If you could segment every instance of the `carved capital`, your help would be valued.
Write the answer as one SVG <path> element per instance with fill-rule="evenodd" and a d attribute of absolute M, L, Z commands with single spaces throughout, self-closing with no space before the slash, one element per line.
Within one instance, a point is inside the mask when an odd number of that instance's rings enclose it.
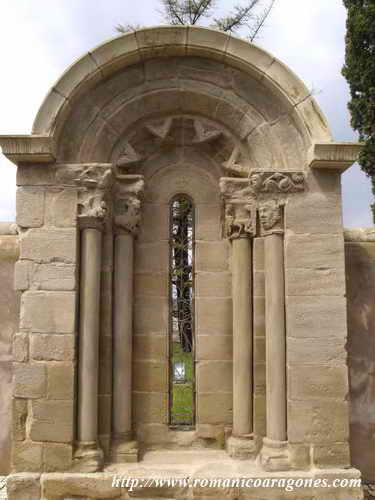
<path fill-rule="evenodd" d="M 142 202 L 144 190 L 144 177 L 140 175 L 118 175 L 116 177 L 116 188 L 114 212 L 114 219 L 116 230 L 125 231 L 128 233 L 135 235 L 137 234 L 140 226 L 142 216 L 141 211 Z"/>
<path fill-rule="evenodd" d="M 260 220 L 261 236 L 264 236 L 272 234 L 283 234 L 284 230 L 283 217 L 283 210 L 284 202 L 279 200 L 273 199 L 269 199 L 264 201 L 259 202 L 258 206 L 259 220 Z"/>
<path fill-rule="evenodd" d="M 113 183 L 113 179 L 112 168 L 107 166 L 105 167 L 98 165 L 91 165 L 82 171 L 75 180 L 75 183 L 79 186 L 78 211 L 78 219 L 84 224 L 83 220 L 98 219 L 102 221 L 106 215 L 107 211 L 107 204 L 105 199 Z"/>
<path fill-rule="evenodd" d="M 256 233 L 256 201 L 252 191 L 249 187 L 249 183 L 247 179 L 242 179 L 222 178 L 220 181 L 220 191 L 225 204 L 224 211 L 225 216 L 224 225 L 224 236 L 230 240 L 241 237 L 253 237 Z"/>

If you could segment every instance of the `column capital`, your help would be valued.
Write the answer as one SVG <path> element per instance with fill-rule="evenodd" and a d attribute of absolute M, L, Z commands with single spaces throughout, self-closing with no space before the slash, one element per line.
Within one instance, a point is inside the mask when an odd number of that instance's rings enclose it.
<path fill-rule="evenodd" d="M 80 173 L 79 177 L 75 179 L 75 183 L 79 187 L 78 196 L 78 219 L 79 223 L 82 228 L 88 228 L 92 227 L 98 230 L 102 228 L 104 219 L 107 213 L 107 205 L 106 198 L 113 184 L 113 176 L 111 166 L 104 166 L 96 165 L 94 166 L 89 166 Z"/>
<path fill-rule="evenodd" d="M 141 211 L 144 189 L 144 177 L 141 175 L 123 175 L 117 174 L 116 179 L 114 211 L 115 234 L 129 233 L 135 236 L 139 230 L 142 215 Z"/>
<path fill-rule="evenodd" d="M 279 234 L 284 235 L 284 230 L 283 209 L 285 202 L 281 200 L 275 199 L 266 199 L 258 203 L 258 207 L 260 226 L 260 236 L 266 236 L 274 234 Z"/>
<path fill-rule="evenodd" d="M 225 215 L 224 224 L 224 236 L 230 240 L 245 237 L 253 237 L 256 233 L 256 199 L 253 191 L 248 179 L 226 178 L 220 178 L 220 190 L 224 204 L 224 211 Z"/>

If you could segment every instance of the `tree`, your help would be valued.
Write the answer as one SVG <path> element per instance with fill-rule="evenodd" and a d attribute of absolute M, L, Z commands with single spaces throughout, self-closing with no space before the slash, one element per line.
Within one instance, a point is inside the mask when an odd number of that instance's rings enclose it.
<path fill-rule="evenodd" d="M 359 134 L 359 140 L 365 144 L 359 158 L 359 163 L 363 171 L 371 178 L 373 194 L 375 195 L 375 0 L 343 0 L 348 11 L 346 41 L 346 58 L 342 73 L 349 83 L 351 99 L 348 105 L 351 115 L 351 125 Z M 373 217 L 375 223 L 375 203 L 371 205 Z"/>
<path fill-rule="evenodd" d="M 168 24 L 175 25 L 198 25 L 205 21 L 213 28 L 226 32 L 235 33 L 242 29 L 247 31 L 247 37 L 249 41 L 254 41 L 258 35 L 273 7 L 275 0 L 248 0 L 242 5 L 237 3 L 233 8 L 233 10 L 223 17 L 213 17 L 218 4 L 218 0 L 158 0 L 161 4 L 163 17 L 164 21 Z M 128 24 L 124 25 L 119 24 L 116 28 L 117 32 L 124 33 L 135 30 L 140 27 Z"/>

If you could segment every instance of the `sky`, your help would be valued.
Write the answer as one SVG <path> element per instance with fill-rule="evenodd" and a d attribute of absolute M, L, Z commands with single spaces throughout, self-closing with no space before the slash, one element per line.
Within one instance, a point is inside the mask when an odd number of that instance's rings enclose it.
<path fill-rule="evenodd" d="M 82 55 L 99 44 L 116 35 L 114 27 L 119 23 L 129 23 L 147 26 L 162 24 L 159 0 L 1 0 L 0 21 L 0 134 L 29 134 L 35 115 L 49 89 L 69 65 Z M 341 74 L 345 53 L 345 30 L 346 12 L 341 0 L 276 0 L 275 6 L 256 42 L 290 67 L 313 92 L 331 127 L 336 141 L 355 141 L 357 136 L 350 127 L 350 117 L 346 107 L 349 97 L 348 86 Z M 373 199 L 369 180 L 356 164 L 342 175 L 344 223 L 345 227 L 367 227 L 373 225 L 369 206 Z M 16 167 L 0 154 L 0 221 L 11 221 L 15 219 L 15 181 Z M 232 0 L 218 0 L 219 13 L 231 8 L 236 3 Z"/>

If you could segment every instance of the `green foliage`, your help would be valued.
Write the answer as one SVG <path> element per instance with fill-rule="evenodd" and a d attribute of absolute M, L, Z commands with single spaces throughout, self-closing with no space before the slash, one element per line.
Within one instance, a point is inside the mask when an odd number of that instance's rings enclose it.
<path fill-rule="evenodd" d="M 236 33 L 241 29 L 246 29 L 247 33 L 247 38 L 251 41 L 255 40 L 264 24 L 276 0 L 248 0 L 234 5 L 233 10 L 223 17 L 218 18 L 214 17 L 214 13 L 219 4 L 219 0 L 158 0 L 161 4 L 164 20 L 167 24 L 176 25 L 196 25 L 201 24 L 204 19 L 211 21 L 210 27 L 227 32 Z M 117 32 L 124 33 L 132 31 L 140 27 L 127 24 L 123 25 L 119 24 L 116 28 Z"/>
<path fill-rule="evenodd" d="M 374 196 L 375 194 L 375 0 L 343 0 L 345 6 L 348 10 L 346 42 L 346 54 L 345 65 L 342 72 L 350 86 L 351 99 L 349 106 L 352 127 L 359 133 L 360 141 L 364 141 L 364 147 L 359 160 L 362 169 L 371 178 Z M 373 217 L 375 223 L 375 204 L 372 204 Z"/>

